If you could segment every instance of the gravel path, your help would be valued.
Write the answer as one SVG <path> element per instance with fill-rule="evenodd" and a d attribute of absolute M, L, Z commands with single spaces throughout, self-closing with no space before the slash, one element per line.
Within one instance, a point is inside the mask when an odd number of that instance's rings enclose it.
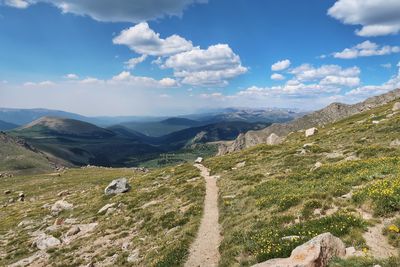
<path fill-rule="evenodd" d="M 218 222 L 219 213 L 218 208 L 218 188 L 216 183 L 216 179 L 214 176 L 210 176 L 209 170 L 204 166 L 200 164 L 193 165 L 198 168 L 201 172 L 202 177 L 206 180 L 206 192 L 203 217 L 201 223 L 196 239 L 190 249 L 190 254 L 188 260 L 185 264 L 185 267 L 208 267 L 217 266 L 220 258 L 219 247 L 221 239 L 220 230 L 220 226 Z"/>

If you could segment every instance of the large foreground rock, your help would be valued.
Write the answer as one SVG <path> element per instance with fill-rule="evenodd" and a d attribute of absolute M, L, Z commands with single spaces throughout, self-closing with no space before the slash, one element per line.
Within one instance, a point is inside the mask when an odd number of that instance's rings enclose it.
<path fill-rule="evenodd" d="M 329 261 L 334 257 L 344 257 L 346 252 L 346 248 L 343 242 L 338 238 L 329 233 L 324 233 L 314 238 L 302 245 L 295 248 L 292 252 L 290 258 L 284 258 L 272 259 L 262 263 L 254 265 L 253 267 L 324 267 L 328 266 Z"/>
<path fill-rule="evenodd" d="M 128 183 L 126 178 L 118 178 L 120 179 L 113 180 L 105 189 L 105 194 L 108 195 L 123 193 L 128 192 L 130 189 L 131 188 L 129 184 Z"/>

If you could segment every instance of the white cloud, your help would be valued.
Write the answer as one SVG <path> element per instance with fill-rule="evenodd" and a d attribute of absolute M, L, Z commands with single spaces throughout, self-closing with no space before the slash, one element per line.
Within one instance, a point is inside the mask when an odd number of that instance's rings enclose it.
<path fill-rule="evenodd" d="M 386 64 L 381 64 L 381 67 L 388 69 L 392 68 L 392 64 L 390 63 L 384 63 Z"/>
<path fill-rule="evenodd" d="M 322 85 L 332 85 L 339 86 L 354 87 L 359 85 L 360 83 L 360 78 L 358 77 L 349 77 L 331 76 L 327 76 L 321 80 L 319 84 Z"/>
<path fill-rule="evenodd" d="M 194 47 L 191 42 L 177 35 L 173 35 L 168 37 L 164 39 L 160 38 L 160 34 L 153 31 L 145 21 L 134 26 L 124 30 L 116 37 L 112 40 L 114 44 L 125 45 L 135 52 L 139 54 L 149 55 L 156 56 L 166 56 L 171 55 L 190 50 Z"/>
<path fill-rule="evenodd" d="M 5 0 L 4 3 L 5 5 L 17 8 L 23 9 L 28 7 L 29 5 L 29 3 L 27 1 L 23 0 Z"/>
<path fill-rule="evenodd" d="M 335 65 L 323 65 L 319 68 L 315 68 L 309 64 L 303 64 L 291 70 L 289 73 L 293 74 L 296 78 L 298 80 L 303 82 L 310 81 L 320 80 L 329 77 L 326 81 L 327 82 L 339 81 L 338 77 L 347 78 L 354 78 L 358 77 L 360 73 L 360 69 L 357 67 L 352 67 L 343 69 L 341 66 Z M 338 83 L 342 85 L 342 82 Z M 343 79 L 340 81 L 344 81 Z"/>
<path fill-rule="evenodd" d="M 240 57 L 233 52 L 229 45 L 225 44 L 216 44 L 218 45 L 213 45 L 204 50 L 197 47 L 190 51 L 179 53 L 168 58 L 162 66 L 164 68 L 172 68 L 174 71 L 174 76 L 180 79 L 182 83 L 197 86 L 223 86 L 228 84 L 228 80 L 238 76 L 247 72 L 247 68 L 242 66 L 241 63 Z"/>
<path fill-rule="evenodd" d="M 290 60 L 286 59 L 286 60 L 279 61 L 275 63 L 271 66 L 271 70 L 274 71 L 281 71 L 288 68 L 291 64 Z"/>
<path fill-rule="evenodd" d="M 341 21 L 342 23 L 352 25 L 362 25 L 361 29 L 356 30 L 356 34 L 360 36 L 379 36 L 391 34 L 397 34 L 400 30 L 400 0 L 338 0 L 328 11 L 329 15 Z"/>
<path fill-rule="evenodd" d="M 347 59 L 351 59 L 359 57 L 380 56 L 384 55 L 388 55 L 394 53 L 400 53 L 400 46 L 389 46 L 387 45 L 383 46 L 379 46 L 378 44 L 368 41 L 364 41 L 364 42 L 350 48 L 347 48 L 340 52 L 336 52 L 332 55 L 336 58 Z"/>
<path fill-rule="evenodd" d="M 140 57 L 132 58 L 125 62 L 124 63 L 126 68 L 129 69 L 134 69 L 136 66 L 137 65 L 141 63 L 146 60 L 147 56 L 148 55 L 141 55 Z"/>
<path fill-rule="evenodd" d="M 67 74 L 63 77 L 66 79 L 74 80 L 79 79 L 79 76 L 77 74 L 69 73 L 71 74 Z"/>
<path fill-rule="evenodd" d="M 269 77 L 273 80 L 284 80 L 285 78 L 286 77 L 281 74 L 275 73 L 274 73 Z"/>
<path fill-rule="evenodd" d="M 51 4 L 59 8 L 64 13 L 71 13 L 79 15 L 86 15 L 98 21 L 123 22 L 131 22 L 135 23 L 167 16 L 181 16 L 184 9 L 193 4 L 207 3 L 207 0 L 170 0 L 166 1 L 154 0 L 115 0 L 111 2 L 107 0 L 27 0 L 3 0 L 4 4 L 19 8 L 25 8 L 30 5 L 42 2 Z M 0 0 L 1 5 L 2 0 Z"/>
<path fill-rule="evenodd" d="M 25 82 L 23 85 L 27 87 L 47 87 L 54 86 L 55 84 L 54 82 L 50 81 L 43 81 L 41 82 L 37 82 L 39 83 L 33 82 Z"/>
<path fill-rule="evenodd" d="M 177 81 L 171 78 L 164 78 L 159 81 L 159 82 L 161 86 L 166 87 L 177 87 L 178 85 Z"/>

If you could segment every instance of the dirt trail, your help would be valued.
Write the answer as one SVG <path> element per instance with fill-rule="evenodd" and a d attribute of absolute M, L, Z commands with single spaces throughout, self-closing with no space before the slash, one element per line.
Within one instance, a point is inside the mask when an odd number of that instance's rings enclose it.
<path fill-rule="evenodd" d="M 214 176 L 210 176 L 209 170 L 204 166 L 200 164 L 193 165 L 198 168 L 201 172 L 202 177 L 206 180 L 206 192 L 203 217 L 201 223 L 196 239 L 190 249 L 190 254 L 188 260 L 184 266 L 187 267 L 208 267 L 217 266 L 220 258 L 219 250 L 220 240 L 221 242 L 220 227 L 218 221 L 219 214 L 218 207 L 218 188 L 216 183 L 216 179 Z"/>

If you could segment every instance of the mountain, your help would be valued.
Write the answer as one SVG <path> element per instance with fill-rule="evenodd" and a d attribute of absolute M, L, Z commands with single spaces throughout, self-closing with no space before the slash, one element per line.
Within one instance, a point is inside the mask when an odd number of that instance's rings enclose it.
<path fill-rule="evenodd" d="M 381 106 L 400 97 L 400 89 L 396 89 L 385 94 L 369 98 L 362 102 L 356 104 L 350 105 L 338 103 L 333 103 L 325 108 L 306 115 L 302 117 L 286 123 L 276 123 L 264 129 L 256 131 L 250 131 L 244 134 L 241 134 L 230 146 L 221 145 L 219 154 L 223 154 L 254 146 L 261 143 L 267 143 L 267 138 L 273 133 L 283 138 L 291 132 L 302 130 L 313 127 L 322 126 L 328 123 L 332 123 L 339 120 L 373 108 Z"/>
<path fill-rule="evenodd" d="M 240 121 L 227 121 L 225 122 L 221 122 L 209 124 L 202 126 L 197 127 L 193 127 L 175 132 L 169 134 L 156 139 L 158 144 L 159 144 L 167 150 L 173 150 L 182 148 L 187 147 L 193 145 L 224 140 L 232 140 L 236 138 L 239 134 L 252 130 L 261 129 L 267 126 L 269 124 L 257 123 L 252 123 Z"/>
<path fill-rule="evenodd" d="M 46 116 L 36 120 L 18 129 L 18 133 L 19 132 L 25 135 L 29 133 L 44 133 L 44 132 L 48 135 L 73 136 L 85 138 L 101 138 L 110 137 L 116 134 L 112 132 L 89 123 L 73 119 Z"/>
<path fill-rule="evenodd" d="M 25 142 L 24 140 L 10 136 L 3 132 L 0 132 L 0 173 L 4 172 L 12 174 L 20 174 L 48 172 L 52 170 L 55 166 L 44 153 L 42 153 Z"/>
<path fill-rule="evenodd" d="M 3 121 L 0 120 L 0 129 L 1 131 L 10 130 L 18 127 L 18 125 L 11 123 Z"/>

